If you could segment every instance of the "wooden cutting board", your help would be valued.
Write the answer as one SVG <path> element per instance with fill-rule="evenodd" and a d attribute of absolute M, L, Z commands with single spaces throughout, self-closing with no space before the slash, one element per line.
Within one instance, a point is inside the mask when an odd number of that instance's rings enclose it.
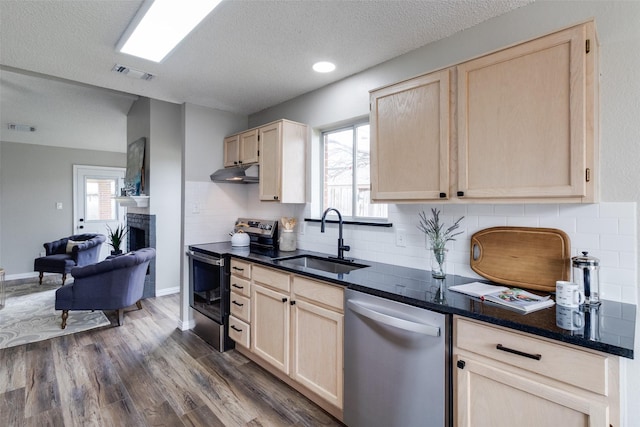
<path fill-rule="evenodd" d="M 555 281 L 560 280 L 570 280 L 570 240 L 567 234 L 558 229 L 525 227 L 495 227 L 482 230 L 472 235 L 470 261 L 472 270 L 483 277 L 497 283 L 517 287 L 548 292 L 555 292 Z"/>

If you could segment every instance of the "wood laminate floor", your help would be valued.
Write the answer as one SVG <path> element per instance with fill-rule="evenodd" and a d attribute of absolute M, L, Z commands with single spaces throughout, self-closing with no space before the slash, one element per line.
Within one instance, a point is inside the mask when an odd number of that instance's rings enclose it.
<path fill-rule="evenodd" d="M 342 425 L 307 399 L 235 351 L 219 353 L 190 331 L 177 330 L 179 299 L 178 294 L 144 300 L 143 309 L 126 312 L 123 327 L 113 326 L 6 349 L 0 350 L 0 426 L 299 426 L 338 426 Z M 116 321 L 114 313 L 106 312 L 114 326 Z"/>

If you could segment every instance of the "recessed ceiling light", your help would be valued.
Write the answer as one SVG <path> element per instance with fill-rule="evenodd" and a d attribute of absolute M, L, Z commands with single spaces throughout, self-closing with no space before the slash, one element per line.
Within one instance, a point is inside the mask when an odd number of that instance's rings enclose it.
<path fill-rule="evenodd" d="M 326 73 L 334 71 L 336 67 L 333 63 L 325 61 L 320 61 L 322 62 L 318 62 L 313 65 L 313 70 L 320 73 Z"/>
<path fill-rule="evenodd" d="M 123 36 L 117 47 L 120 52 L 132 55 L 156 62 L 160 62 L 219 4 L 221 0 L 178 1 L 174 0 L 156 0 L 151 2 L 147 1 L 140 10 Z"/>

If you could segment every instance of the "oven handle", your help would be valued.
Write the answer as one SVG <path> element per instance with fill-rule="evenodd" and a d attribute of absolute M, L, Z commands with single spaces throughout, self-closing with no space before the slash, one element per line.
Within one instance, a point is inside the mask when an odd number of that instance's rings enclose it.
<path fill-rule="evenodd" d="M 200 261 L 207 264 L 218 266 L 224 266 L 224 259 L 222 258 L 216 258 L 209 256 L 200 254 L 192 251 L 188 251 L 187 254 L 188 257 L 198 261 Z"/>

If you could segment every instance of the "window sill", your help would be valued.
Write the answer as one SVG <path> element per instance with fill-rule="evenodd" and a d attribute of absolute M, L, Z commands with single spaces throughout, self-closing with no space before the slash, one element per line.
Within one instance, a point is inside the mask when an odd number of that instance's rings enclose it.
<path fill-rule="evenodd" d="M 393 224 L 389 222 L 360 221 L 354 220 L 343 220 L 343 224 L 356 225 L 363 226 L 380 227 L 389 228 L 393 226 Z M 309 218 L 305 218 L 304 221 L 306 222 L 321 223 L 322 221 L 321 219 Z M 327 223 L 338 223 L 338 220 L 328 219 L 324 221 Z"/>

